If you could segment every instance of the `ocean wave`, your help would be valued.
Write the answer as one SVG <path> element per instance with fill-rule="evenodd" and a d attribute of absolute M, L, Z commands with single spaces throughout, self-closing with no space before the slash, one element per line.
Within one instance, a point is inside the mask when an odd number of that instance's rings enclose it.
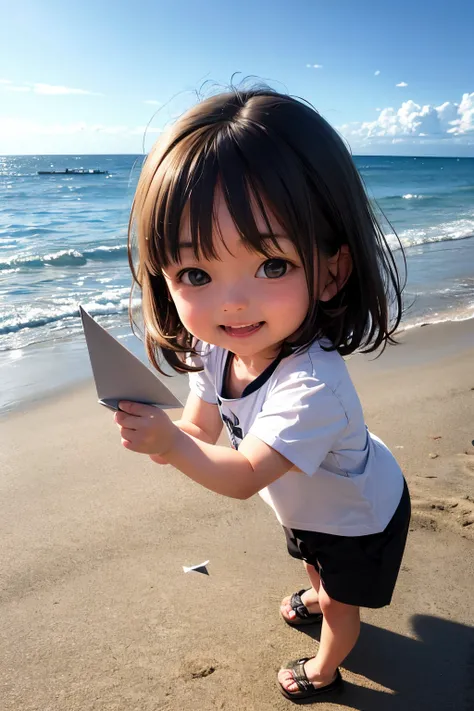
<path fill-rule="evenodd" d="M 0 271 L 10 269 L 16 267 L 31 269 L 47 267 L 82 266 L 89 261 L 99 261 L 97 262 L 110 261 L 125 258 L 127 254 L 127 247 L 124 245 L 115 245 L 113 246 L 100 246 L 92 249 L 80 251 L 72 249 L 59 251 L 55 253 L 43 255 L 29 255 L 21 254 L 0 262 Z"/>
<path fill-rule="evenodd" d="M 89 250 L 84 250 L 83 253 L 86 258 L 101 261 L 106 261 L 110 259 L 115 259 L 127 256 L 127 245 L 118 245 L 110 246 L 102 245 Z"/>
<path fill-rule="evenodd" d="M 431 226 L 424 228 L 416 228 L 398 231 L 398 236 L 404 248 L 419 246 L 426 244 L 466 239 L 474 236 L 474 218 L 464 218 L 454 221 Z M 385 234 L 385 236 L 391 248 L 395 249 L 399 248 L 398 241 L 393 233 Z"/>
<path fill-rule="evenodd" d="M 18 313 L 14 316 L 5 320 L 0 326 L 0 335 L 6 335 L 27 329 L 35 329 L 43 326 L 47 326 L 57 323 L 60 329 L 60 322 L 80 317 L 79 309 L 77 304 L 70 304 L 61 307 L 56 305 L 56 312 L 52 312 L 52 308 L 33 308 L 23 314 Z M 100 297 L 96 297 L 93 301 L 82 303 L 82 306 L 93 316 L 109 316 L 118 315 L 127 311 L 129 304 L 128 298 L 124 298 L 117 296 L 115 300 L 104 300 L 104 303 L 100 303 Z"/>
<path fill-rule="evenodd" d="M 21 192 L 7 193 L 3 194 L 2 196 L 2 200 L 17 200 L 18 198 L 22 198 L 31 199 L 31 193 L 26 191 L 19 191 Z M 11 189 L 11 186 L 7 186 L 7 189 Z"/>
<path fill-rule="evenodd" d="M 14 245 L 16 245 L 18 240 L 15 238 L 5 237 L 1 237 L 0 235 L 0 248 L 10 248 Z"/>
<path fill-rule="evenodd" d="M 395 203 L 402 200 L 408 200 L 439 201 L 443 199 L 444 193 L 434 194 L 422 194 L 407 193 L 403 194 L 399 194 L 385 195 L 379 197 L 375 199 L 375 202 L 382 204 L 390 202 Z"/>
<path fill-rule="evenodd" d="M 356 166 L 358 170 L 362 170 L 366 171 L 368 170 L 375 171 L 379 170 L 381 171 L 389 169 L 393 169 L 394 161 L 388 161 L 384 163 L 378 163 L 358 165 L 356 160 Z"/>
<path fill-rule="evenodd" d="M 411 330 L 415 328 L 418 328 L 453 322 L 462 322 L 474 319 L 474 304 L 471 304 L 462 309 L 460 309 L 456 312 L 442 312 L 430 317 L 421 317 L 401 322 L 400 328 L 400 332 Z"/>
<path fill-rule="evenodd" d="M 6 226 L 1 230 L 0 234 L 7 234 L 12 237 L 21 238 L 35 237 L 43 235 L 47 235 L 58 232 L 58 230 L 52 227 L 30 226 L 11 224 Z"/>
<path fill-rule="evenodd" d="M 0 177 L 13 178 L 23 178 L 36 177 L 36 173 L 27 172 L 25 173 L 9 171 L 10 170 L 2 171 L 0 169 Z"/>
<path fill-rule="evenodd" d="M 444 201 L 451 199 L 459 193 L 469 193 L 474 192 L 474 186 L 470 185 L 463 185 L 459 186 L 446 186 L 447 189 L 433 188 L 431 194 L 417 193 L 408 193 L 403 194 L 397 193 L 386 195 L 375 196 L 375 203 L 386 203 L 390 201 L 395 202 L 399 200 L 412 200 L 435 201 L 437 202 Z"/>

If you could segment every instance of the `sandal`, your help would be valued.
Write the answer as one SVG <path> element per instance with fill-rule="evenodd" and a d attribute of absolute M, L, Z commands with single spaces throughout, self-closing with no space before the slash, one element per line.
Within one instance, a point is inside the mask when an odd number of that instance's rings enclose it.
<path fill-rule="evenodd" d="M 286 690 L 280 682 L 278 682 L 282 695 L 288 699 L 296 703 L 311 703 L 317 697 L 321 695 L 335 693 L 341 691 L 343 686 L 343 680 L 338 668 L 336 671 L 336 677 L 330 684 L 316 688 L 308 679 L 304 667 L 305 663 L 311 659 L 311 656 L 289 662 L 284 668 L 291 671 L 293 678 L 298 687 L 298 691 L 291 692 Z"/>
<path fill-rule="evenodd" d="M 300 596 L 306 591 L 303 589 L 291 595 L 290 605 L 297 617 L 293 620 L 288 620 L 282 615 L 281 615 L 283 619 L 289 626 L 296 627 L 314 624 L 322 622 L 323 618 L 323 613 L 310 613 L 302 601 Z"/>

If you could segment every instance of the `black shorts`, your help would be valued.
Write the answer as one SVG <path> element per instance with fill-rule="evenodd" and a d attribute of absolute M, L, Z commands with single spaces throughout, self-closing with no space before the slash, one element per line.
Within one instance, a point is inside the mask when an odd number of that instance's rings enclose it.
<path fill-rule="evenodd" d="M 376 534 L 352 537 L 284 528 L 289 553 L 292 557 L 303 560 L 314 566 L 320 575 L 323 588 L 332 599 L 346 604 L 371 608 L 379 608 L 390 604 L 402 559 L 408 531 L 411 512 L 410 498 L 408 488 L 405 481 L 401 500 L 393 516 L 384 531 Z"/>

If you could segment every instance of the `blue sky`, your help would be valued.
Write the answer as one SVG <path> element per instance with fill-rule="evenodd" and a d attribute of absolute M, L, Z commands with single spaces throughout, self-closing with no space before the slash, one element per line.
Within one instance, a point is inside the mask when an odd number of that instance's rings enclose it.
<path fill-rule="evenodd" d="M 241 0 L 237 3 L 226 0 L 139 0 L 83 0 L 74 3 L 63 0 L 0 0 L 3 39 L 0 48 L 0 154 L 33 153 L 137 153 L 149 149 L 163 126 L 196 100 L 193 93 L 206 79 L 225 86 L 235 72 L 259 77 L 275 88 L 308 99 L 346 137 L 354 153 L 382 154 L 474 156 L 474 53 L 472 35 L 474 8 L 472 1 L 400 0 L 396 3 L 367 0 Z M 144 139 L 145 126 L 152 122 Z"/>

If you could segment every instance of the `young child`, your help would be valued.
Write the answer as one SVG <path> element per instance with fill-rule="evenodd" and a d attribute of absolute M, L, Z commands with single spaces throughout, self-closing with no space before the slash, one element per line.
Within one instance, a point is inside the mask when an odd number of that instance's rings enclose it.
<path fill-rule="evenodd" d="M 359 400 L 342 357 L 357 350 L 373 351 L 386 345 L 401 319 L 401 287 L 395 263 L 371 209 L 357 171 L 341 138 L 310 105 L 265 88 L 219 94 L 202 102 L 182 116 L 151 150 L 142 171 L 132 208 L 129 250 L 132 273 L 141 290 L 147 353 L 159 370 L 161 355 L 174 370 L 189 372 L 190 393 L 180 421 L 173 423 L 162 410 L 138 403 L 122 402 L 115 418 L 125 448 L 150 455 L 158 463 L 168 462 L 201 485 L 223 495 L 244 500 L 258 492 L 273 509 L 283 527 L 290 555 L 303 560 L 311 586 L 283 599 L 279 613 L 291 626 L 322 623 L 318 655 L 293 661 L 278 673 L 279 688 L 285 697 L 298 702 L 326 696 L 343 685 L 338 668 L 357 641 L 360 626 L 359 607 L 377 608 L 390 604 L 404 549 L 410 515 L 410 500 L 403 474 L 387 447 L 367 430 Z M 224 422 L 233 448 L 215 445 Z"/>

